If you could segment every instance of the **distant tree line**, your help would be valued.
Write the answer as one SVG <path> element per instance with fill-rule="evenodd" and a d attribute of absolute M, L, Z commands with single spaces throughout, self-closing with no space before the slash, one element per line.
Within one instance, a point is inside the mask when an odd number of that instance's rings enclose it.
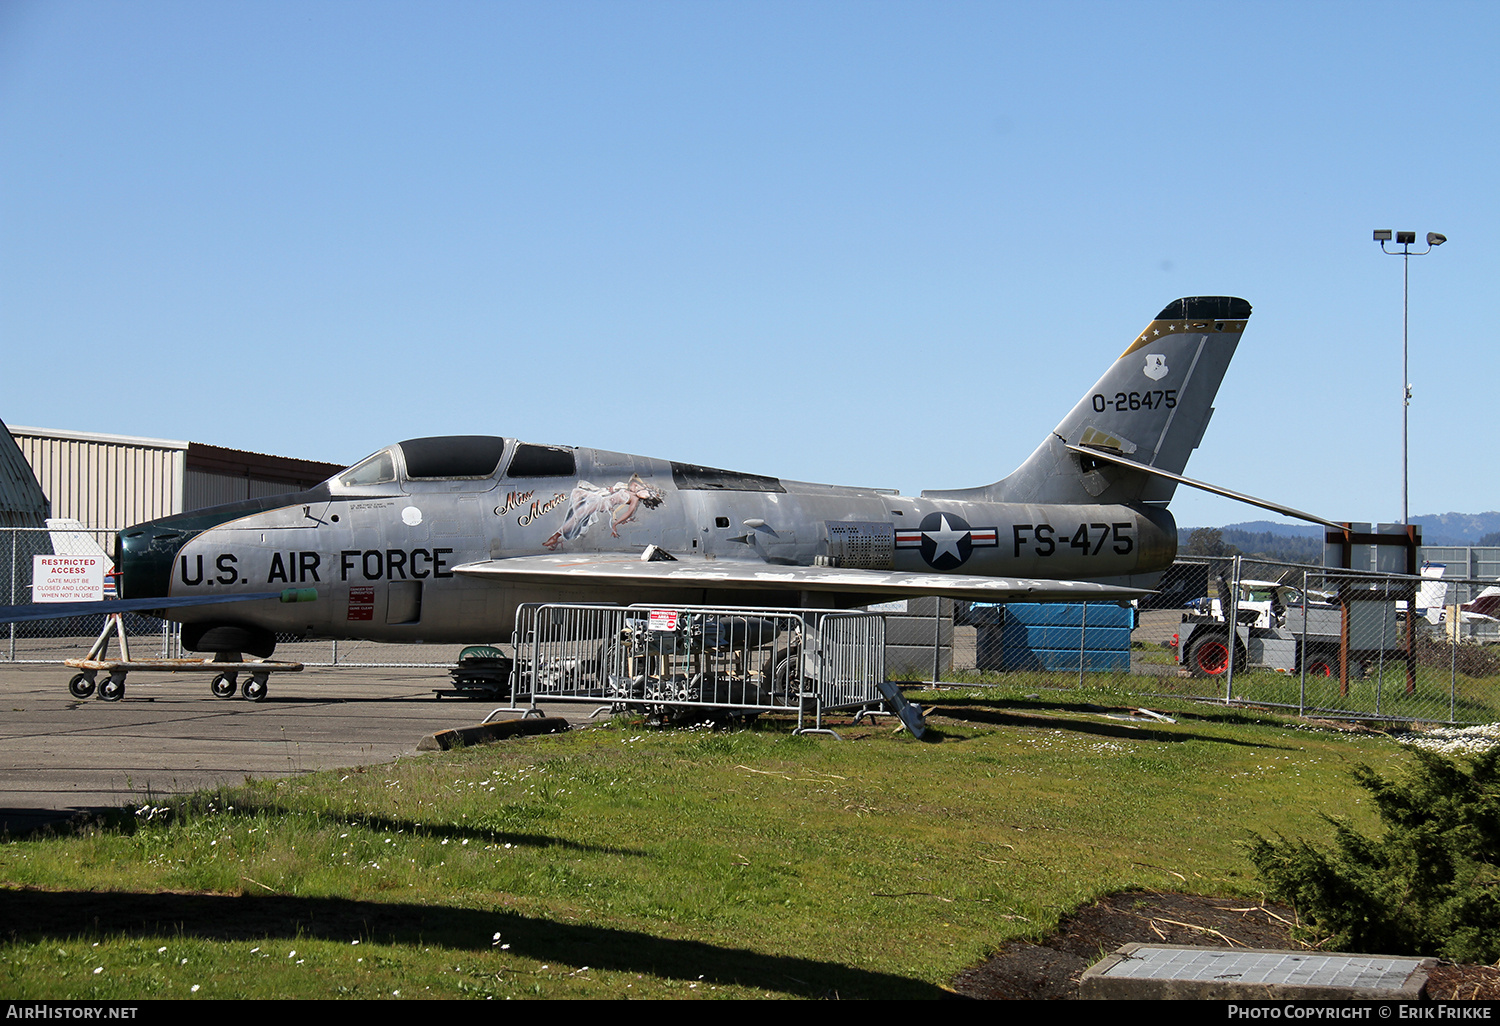
<path fill-rule="evenodd" d="M 1200 528 L 1192 531 L 1185 545 L 1180 548 L 1180 555 L 1209 557 L 1250 556 L 1274 562 L 1283 562 L 1318 565 L 1322 562 L 1323 544 L 1321 538 L 1280 535 L 1270 532 L 1248 532 L 1234 529 Z"/>
<path fill-rule="evenodd" d="M 1323 557 L 1323 542 L 1320 533 L 1290 535 L 1268 531 L 1256 532 L 1232 528 L 1196 528 L 1185 537 L 1179 536 L 1179 555 L 1203 557 L 1230 557 L 1238 555 L 1258 558 L 1273 562 L 1320 565 Z M 1500 530 L 1483 535 L 1474 544 L 1478 546 L 1500 546 Z"/>

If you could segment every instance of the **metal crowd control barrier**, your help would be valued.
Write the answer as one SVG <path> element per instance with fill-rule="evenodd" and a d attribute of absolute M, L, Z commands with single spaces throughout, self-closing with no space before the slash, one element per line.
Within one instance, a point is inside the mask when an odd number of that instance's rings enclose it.
<path fill-rule="evenodd" d="M 518 612 L 514 637 L 513 704 L 528 699 L 533 707 L 540 700 L 594 702 L 605 708 L 635 709 L 663 721 L 684 722 L 699 714 L 751 715 L 796 709 L 799 731 L 822 730 L 821 717 L 827 710 L 857 708 L 868 712 L 883 701 L 885 678 L 885 624 L 882 615 L 858 611 L 689 606 L 550 604 L 524 604 Z"/>

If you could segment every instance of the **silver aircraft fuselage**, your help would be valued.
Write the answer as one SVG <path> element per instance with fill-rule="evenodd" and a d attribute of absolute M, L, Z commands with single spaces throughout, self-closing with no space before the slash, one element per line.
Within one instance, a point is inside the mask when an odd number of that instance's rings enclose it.
<path fill-rule="evenodd" d="M 537 445 L 489 435 L 415 439 L 389 446 L 310 491 L 189 512 L 123 530 L 118 537 L 122 599 L 205 599 L 282 590 L 282 598 L 171 608 L 165 614 L 184 622 L 184 645 L 199 650 L 267 650 L 271 633 L 398 642 L 485 642 L 506 639 L 520 604 L 532 602 L 641 602 L 846 607 L 923 594 L 992 601 L 1060 598 L 1121 600 L 1152 586 L 1176 554 L 1176 526 L 1165 506 L 1212 413 L 1212 402 L 1251 312 L 1248 302 L 1230 297 L 1197 297 L 1168 304 L 1014 473 L 990 486 L 906 496 L 883 490 L 795 482 L 595 449 Z"/>
<path fill-rule="evenodd" d="M 422 642 L 473 642 L 507 635 L 519 604 L 538 601 L 629 602 L 644 598 L 638 585 L 595 580 L 549 583 L 494 581 L 462 572 L 466 566 L 552 552 L 580 559 L 607 552 L 637 556 L 652 544 L 686 562 L 758 561 L 788 567 L 814 567 L 819 561 L 846 569 L 1103 582 L 1142 586 L 1172 563 L 1176 528 L 1167 510 L 1145 506 L 1026 504 L 926 499 L 873 490 L 694 472 L 661 460 L 590 449 L 574 449 L 578 473 L 570 477 L 416 480 L 398 469 L 398 480 L 384 486 L 327 484 L 327 493 L 284 496 L 285 505 L 234 517 L 194 535 L 174 555 L 166 594 L 174 597 L 242 590 L 316 589 L 318 602 L 249 602 L 230 616 L 302 636 Z M 801 605 L 796 578 L 728 595 L 711 580 L 651 592 L 652 601 Z M 821 603 L 846 605 L 889 598 L 872 584 L 867 592 L 852 583 L 843 597 L 819 595 Z M 571 538 L 558 538 L 571 514 L 596 495 L 596 518 Z M 225 618 L 225 606 L 173 611 L 185 621 Z M 139 597 L 126 559 L 126 597 Z M 738 488 L 710 487 L 728 477 Z M 507 457 L 524 443 L 506 441 Z M 400 445 L 387 450 L 399 463 Z"/>

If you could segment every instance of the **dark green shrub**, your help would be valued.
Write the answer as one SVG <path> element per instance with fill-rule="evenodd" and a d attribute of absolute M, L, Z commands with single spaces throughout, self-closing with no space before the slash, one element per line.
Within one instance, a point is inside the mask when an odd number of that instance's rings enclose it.
<path fill-rule="evenodd" d="M 1453 645 L 1446 640 L 1418 634 L 1416 651 L 1419 665 L 1447 672 L 1452 668 L 1461 674 L 1476 679 L 1500 675 L 1500 652 L 1495 651 L 1493 646 L 1466 644 Z"/>
<path fill-rule="evenodd" d="M 1385 778 L 1366 765 L 1353 770 L 1357 782 L 1371 794 L 1385 830 L 1378 839 L 1367 838 L 1342 820 L 1329 818 L 1336 831 L 1333 846 L 1321 850 L 1302 840 L 1254 838 L 1248 845 L 1249 856 L 1273 896 L 1293 905 L 1305 921 L 1326 937 L 1327 948 L 1372 953 L 1438 955 L 1455 961 L 1493 963 L 1500 955 L 1500 748 L 1473 759 L 1456 760 L 1413 748 L 1416 764 L 1398 778 Z"/>

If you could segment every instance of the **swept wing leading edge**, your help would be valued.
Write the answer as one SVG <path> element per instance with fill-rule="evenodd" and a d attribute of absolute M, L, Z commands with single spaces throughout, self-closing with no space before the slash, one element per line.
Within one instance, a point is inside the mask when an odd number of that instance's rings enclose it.
<path fill-rule="evenodd" d="M 133 611 L 144 612 L 165 609 L 275 599 L 285 602 L 311 600 L 309 596 L 295 589 L 277 591 L 204 597 L 200 596 L 171 598 L 160 597 L 120 600 L 116 599 L 55 603 L 41 603 L 6 606 L 0 606 L 0 624 L 46 620 L 86 615 L 120 613 Z"/>
<path fill-rule="evenodd" d="M 1085 582 L 1021 578 L 997 578 L 961 575 L 773 564 L 761 562 L 680 558 L 649 562 L 631 554 L 567 554 L 515 556 L 454 566 L 455 574 L 488 579 L 499 583 L 560 585 L 571 580 L 649 588 L 699 587 L 720 590 L 794 589 L 816 592 L 862 593 L 894 599 L 933 595 L 981 601 L 1017 600 L 1032 601 L 1127 601 L 1150 593 L 1146 590 Z"/>

